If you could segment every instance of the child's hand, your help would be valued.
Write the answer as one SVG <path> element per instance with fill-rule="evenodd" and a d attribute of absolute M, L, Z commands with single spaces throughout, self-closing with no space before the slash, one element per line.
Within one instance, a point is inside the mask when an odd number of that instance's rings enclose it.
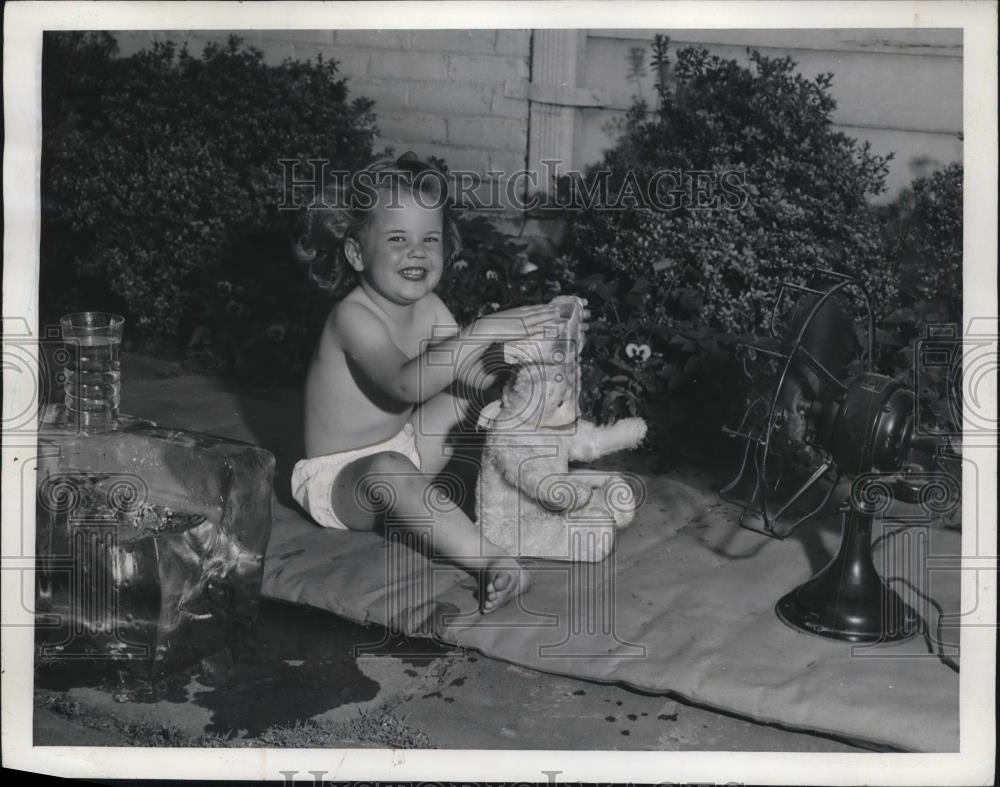
<path fill-rule="evenodd" d="M 588 330 L 588 322 L 591 318 L 592 314 L 587 307 L 588 303 L 587 299 L 583 298 L 576 298 L 580 307 L 579 324 L 580 330 L 584 332 Z M 572 301 L 559 299 L 562 301 L 557 306 L 561 317 L 566 320 L 571 320 L 577 307 Z"/>
<path fill-rule="evenodd" d="M 561 319 L 558 307 L 549 305 L 536 305 L 513 308 L 480 318 L 470 327 L 469 336 L 499 342 L 517 341 L 536 336 L 544 335 L 544 326 L 558 324 Z"/>

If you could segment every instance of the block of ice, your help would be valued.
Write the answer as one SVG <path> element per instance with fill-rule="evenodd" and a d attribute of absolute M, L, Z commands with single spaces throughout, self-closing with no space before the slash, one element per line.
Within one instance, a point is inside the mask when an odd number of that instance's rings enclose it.
<path fill-rule="evenodd" d="M 39 635 L 43 655 L 54 658 L 121 658 L 155 674 L 185 666 L 224 649 L 241 627 L 250 626 L 256 617 L 265 550 L 270 532 L 274 457 L 262 448 L 205 434 L 158 427 L 147 421 L 124 418 L 115 432 L 78 436 L 55 416 L 44 420 L 39 432 L 37 530 Z"/>

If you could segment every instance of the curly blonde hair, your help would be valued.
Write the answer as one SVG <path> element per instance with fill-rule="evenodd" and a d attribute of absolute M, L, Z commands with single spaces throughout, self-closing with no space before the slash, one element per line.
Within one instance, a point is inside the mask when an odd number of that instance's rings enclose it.
<path fill-rule="evenodd" d="M 380 158 L 354 173 L 349 183 L 327 187 L 307 209 L 305 232 L 294 246 L 293 253 L 298 262 L 309 265 L 309 277 L 323 290 L 334 291 L 342 284 L 349 267 L 344 248 L 348 239 L 360 240 L 370 225 L 379 194 L 402 192 L 431 197 L 431 206 L 443 208 L 443 240 L 445 265 L 459 256 L 462 246 L 457 224 L 456 210 L 450 198 L 445 173 L 432 164 L 421 160 L 411 151 L 398 158 Z"/>

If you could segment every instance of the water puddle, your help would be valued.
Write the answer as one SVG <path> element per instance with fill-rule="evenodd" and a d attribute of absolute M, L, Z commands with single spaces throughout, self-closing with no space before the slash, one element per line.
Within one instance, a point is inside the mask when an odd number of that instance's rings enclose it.
<path fill-rule="evenodd" d="M 88 686 L 108 693 L 118 702 L 159 703 L 190 703 L 211 712 L 211 721 L 202 732 L 255 738 L 269 727 L 290 725 L 348 704 L 374 700 L 381 685 L 361 671 L 357 662 L 358 653 L 395 656 L 408 665 L 421 666 L 454 650 L 429 640 L 392 637 L 380 626 L 356 624 L 320 610 L 266 600 L 261 603 L 255 634 L 231 657 L 225 653 L 203 661 L 196 667 L 151 681 L 106 661 L 97 662 L 54 660 L 36 665 L 35 688 L 59 691 Z"/>

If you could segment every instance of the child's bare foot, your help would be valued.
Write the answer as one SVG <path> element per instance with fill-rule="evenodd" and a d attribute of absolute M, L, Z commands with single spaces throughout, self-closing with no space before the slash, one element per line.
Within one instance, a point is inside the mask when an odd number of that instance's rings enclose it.
<path fill-rule="evenodd" d="M 502 562 L 498 561 L 484 570 L 484 586 L 479 608 L 484 615 L 502 606 L 515 597 L 526 591 L 531 586 L 531 578 L 529 573 L 508 559 Z"/>

